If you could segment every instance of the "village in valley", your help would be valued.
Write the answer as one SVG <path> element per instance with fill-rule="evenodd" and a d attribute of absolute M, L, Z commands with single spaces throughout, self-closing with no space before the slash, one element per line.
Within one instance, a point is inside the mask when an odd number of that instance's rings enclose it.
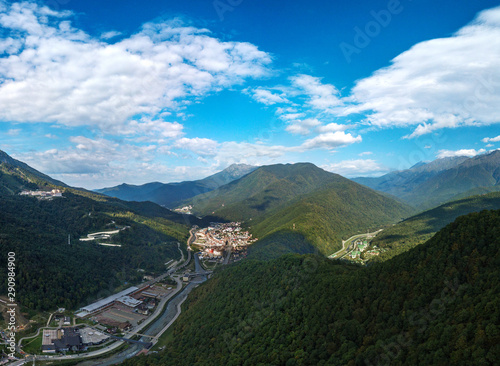
<path fill-rule="evenodd" d="M 371 246 L 370 242 L 366 239 L 357 239 L 353 244 L 352 250 L 348 254 L 348 259 L 356 261 L 358 260 L 362 263 L 371 258 L 380 254 L 380 249 L 376 246 Z"/>
<path fill-rule="evenodd" d="M 166 263 L 165 274 L 151 276 L 145 272 L 141 283 L 128 287 L 117 293 L 100 299 L 73 312 L 62 308 L 51 314 L 48 320 L 37 334 L 23 339 L 20 352 L 24 355 L 34 354 L 43 359 L 53 355 L 75 355 L 71 357 L 84 357 L 85 353 L 95 351 L 104 351 L 113 349 L 117 341 L 134 342 L 144 345 L 146 349 L 156 342 L 157 336 L 146 336 L 145 329 L 149 329 L 150 324 L 156 323 L 159 315 L 164 311 L 166 303 L 178 293 L 182 293 L 185 288 L 191 283 L 195 286 L 204 281 L 211 275 L 211 269 L 217 266 L 239 261 L 247 255 L 247 247 L 256 241 L 249 232 L 242 228 L 239 221 L 229 223 L 212 223 L 206 228 L 193 227 L 188 244 L 188 258 L 183 257 L 178 261 L 171 260 Z M 116 246 L 118 251 L 121 244 L 108 244 L 108 240 L 121 231 L 130 227 L 117 227 L 113 221 L 110 225 L 115 226 L 115 230 L 91 233 L 78 240 L 82 242 L 94 242 L 100 245 Z M 25 194 L 43 197 L 49 197 L 47 193 L 30 192 Z M 55 197 L 60 197 L 58 192 L 49 192 Z M 5 338 L 5 333 L 0 338 Z"/>
<path fill-rule="evenodd" d="M 200 249 L 200 258 L 205 264 L 212 263 L 223 263 L 227 264 L 230 261 L 238 261 L 247 255 L 247 246 L 258 240 L 252 237 L 250 233 L 242 228 L 240 222 L 232 222 L 230 223 L 211 223 L 209 227 L 205 228 L 196 228 L 194 233 L 195 239 L 192 245 Z"/>

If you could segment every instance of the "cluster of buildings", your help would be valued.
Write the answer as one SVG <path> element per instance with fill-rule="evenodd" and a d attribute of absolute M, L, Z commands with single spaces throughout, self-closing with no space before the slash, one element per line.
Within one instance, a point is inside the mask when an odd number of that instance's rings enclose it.
<path fill-rule="evenodd" d="M 256 241 L 249 232 L 242 229 L 240 222 L 233 222 L 229 223 L 211 223 L 208 228 L 198 229 L 195 233 L 195 240 L 192 244 L 204 247 L 199 258 L 217 259 L 221 259 L 225 250 L 229 247 L 234 253 L 246 250 L 246 247 Z"/>
<path fill-rule="evenodd" d="M 75 315 L 79 318 L 89 318 L 100 324 L 107 332 L 112 334 L 128 330 L 136 326 L 146 319 L 153 311 L 162 298 L 172 291 L 172 287 L 167 285 L 156 284 L 152 285 L 148 285 L 142 288 L 135 287 L 131 287 L 118 293 L 95 302 L 80 309 Z"/>
<path fill-rule="evenodd" d="M 185 214 L 189 214 L 193 213 L 191 211 L 193 207 L 190 205 L 179 208 L 173 210 L 176 212 Z"/>
<path fill-rule="evenodd" d="M 27 196 L 33 196 L 42 199 L 51 199 L 54 197 L 63 197 L 62 192 L 58 189 L 54 189 L 50 191 L 40 191 L 42 190 L 34 191 L 28 191 L 26 190 L 21 192 L 20 195 Z"/>
<path fill-rule="evenodd" d="M 366 240 L 357 239 L 352 245 L 352 250 L 348 254 L 349 259 L 357 259 L 366 261 L 371 257 L 380 255 L 380 250 L 376 245 L 371 247 L 369 251 L 370 243 Z M 363 252 L 363 259 L 360 257 Z"/>
<path fill-rule="evenodd" d="M 129 295 L 139 292 L 139 288 L 135 287 L 131 287 L 116 294 L 112 295 L 79 309 L 79 311 L 76 315 L 77 317 L 82 318 L 89 316 L 107 308 L 111 306 L 116 302 L 120 302 L 124 299 L 128 298 Z"/>
<path fill-rule="evenodd" d="M 75 352 L 87 350 L 89 346 L 101 344 L 107 340 L 109 336 L 101 332 L 88 327 L 83 328 L 73 327 L 64 327 L 66 328 L 52 329 L 43 329 L 42 348 L 42 353 L 70 352 L 69 351 Z"/>
<path fill-rule="evenodd" d="M 362 253 L 367 249 L 369 245 L 367 241 L 359 239 L 354 242 L 354 247 L 352 251 L 350 253 L 351 258 L 354 259 L 359 258 L 361 254 Z"/>
<path fill-rule="evenodd" d="M 380 251 L 378 247 L 377 246 L 373 246 L 373 248 L 365 253 L 365 257 L 368 256 L 376 256 L 380 255 Z"/>

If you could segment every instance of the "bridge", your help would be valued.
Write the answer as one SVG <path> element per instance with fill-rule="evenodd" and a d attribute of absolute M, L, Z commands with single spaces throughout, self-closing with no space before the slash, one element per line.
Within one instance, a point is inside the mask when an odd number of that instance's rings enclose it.
<path fill-rule="evenodd" d="M 151 342 L 145 342 L 133 340 L 131 339 L 114 336 L 110 336 L 110 338 L 128 343 L 141 345 L 148 349 L 154 344 Z"/>
<path fill-rule="evenodd" d="M 148 335 L 146 334 L 136 333 L 133 335 L 137 335 L 142 337 L 146 337 L 148 338 L 157 340 L 159 338 L 156 336 Z"/>

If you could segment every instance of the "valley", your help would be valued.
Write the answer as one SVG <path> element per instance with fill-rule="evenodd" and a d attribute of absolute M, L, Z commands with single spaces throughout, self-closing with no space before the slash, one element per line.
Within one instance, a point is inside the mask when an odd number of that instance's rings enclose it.
<path fill-rule="evenodd" d="M 62 308 L 51 314 L 45 325 L 37 329 L 32 328 L 30 332 L 37 332 L 32 336 L 26 336 L 18 340 L 18 352 L 23 357 L 12 365 L 28 364 L 32 362 L 77 361 L 89 360 L 88 364 L 111 365 L 147 351 L 152 348 L 181 314 L 181 305 L 192 291 L 211 276 L 212 271 L 206 268 L 225 265 L 241 260 L 246 254 L 246 247 L 255 241 L 248 232 L 243 231 L 240 223 L 210 223 L 209 227 L 201 228 L 196 226 L 191 229 L 187 242 L 188 254 L 186 260 L 182 251 L 182 261 L 169 261 L 170 268 L 164 273 L 154 278 L 145 274 L 141 283 L 82 307 L 74 312 Z M 122 231 L 130 229 L 128 225 L 115 230 L 97 232 L 88 234 L 79 240 L 84 242 L 107 241 Z M 117 246 L 119 245 L 100 242 L 99 245 Z M 76 338 L 70 346 L 68 337 Z"/>
<path fill-rule="evenodd" d="M 500 359 L 500 3 L 488 0 L 394 1 L 304 0 L 278 1 L 74 0 L 0 0 L 0 366 L 444 366 L 497 366 Z"/>
<path fill-rule="evenodd" d="M 198 358 L 185 349 L 186 359 L 179 358 L 176 350 L 191 342 L 184 337 L 196 337 L 203 353 L 207 352 L 201 337 L 220 338 L 224 345 L 219 356 L 230 364 L 239 364 L 238 350 L 243 346 L 240 333 L 249 330 L 252 337 L 267 339 L 261 332 L 283 311 L 297 311 L 294 301 L 311 301 L 303 291 L 310 287 L 316 302 L 323 303 L 332 290 L 320 290 L 325 277 L 337 276 L 336 285 L 370 292 L 370 277 L 373 271 L 385 271 L 389 283 L 405 257 L 438 245 L 439 232 L 463 215 L 487 209 L 500 209 L 499 193 L 495 192 L 463 198 L 414 215 L 416 209 L 338 175 L 329 173 L 311 164 L 301 163 L 260 167 L 222 186 L 179 203 L 181 210 L 167 209 L 151 202 L 127 202 L 86 191 L 51 183 L 41 173 L 36 179 L 42 191 L 23 180 L 28 173 L 21 168 L 12 170 L 5 163 L 0 181 L 10 189 L 0 199 L 3 238 L 15 236 L 20 254 L 19 267 L 30 277 L 39 272 L 41 281 L 49 281 L 42 268 L 37 272 L 25 263 L 37 263 L 36 256 L 26 257 L 30 237 L 37 236 L 37 243 L 45 243 L 34 250 L 43 251 L 53 237 L 58 251 L 47 254 L 63 253 L 80 258 L 86 253 L 88 266 L 80 260 L 57 265 L 58 270 L 74 271 L 69 277 L 81 290 L 82 276 L 87 276 L 87 292 L 78 291 L 78 300 L 58 295 L 48 296 L 27 291 L 28 278 L 20 277 L 22 311 L 18 314 L 32 319 L 18 331 L 18 359 L 13 365 L 28 364 L 32 362 L 96 365 L 129 364 L 189 364 Z M 350 351 L 329 344 L 326 351 L 338 363 L 349 357 L 368 357 L 359 348 L 355 356 L 352 343 L 371 342 L 360 329 L 362 322 L 375 315 L 357 315 L 355 322 L 344 313 L 343 304 L 337 310 L 344 320 L 328 324 Z M 250 297 L 273 293 L 273 301 L 254 305 L 243 295 L 248 288 L 246 280 L 255 284 Z M 302 362 L 315 362 L 326 357 L 324 345 L 317 344 L 313 347 L 321 353 L 301 353 Z M 220 320 L 229 322 L 231 328 L 221 325 L 218 312 L 205 300 L 222 307 L 222 314 L 239 313 L 236 317 L 227 315 Z M 206 321 L 223 332 L 211 334 L 204 328 L 196 329 L 191 326 Z M 101 277 L 115 282 L 104 282 L 94 267 L 95 262 L 113 271 Z M 227 296 L 241 299 L 238 306 L 247 310 L 241 313 L 232 302 L 220 303 Z M 288 352 L 266 360 L 283 363 Z M 57 294 L 67 288 L 56 282 L 51 293 Z M 371 338 L 391 339 L 379 333 L 372 333 Z M 209 318 L 197 319 L 195 314 L 207 312 Z M 339 325 L 350 327 L 350 335 L 340 330 Z M 25 227 L 25 236 L 11 229 Z M 319 326 L 313 321 L 303 329 Z M 249 357 L 257 363 L 267 359 Z M 295 347 L 281 336 L 280 341 Z M 358 296 L 348 291 L 347 298 Z M 25 302 L 31 298 L 42 303 Z M 489 233 L 491 225 L 481 229 Z M 225 358 L 234 352 L 234 360 Z M 164 354 L 171 358 L 158 360 Z M 277 274 L 279 267 L 286 274 Z M 339 302 L 334 296 L 329 301 Z M 206 355 L 206 361 L 215 357 Z"/>

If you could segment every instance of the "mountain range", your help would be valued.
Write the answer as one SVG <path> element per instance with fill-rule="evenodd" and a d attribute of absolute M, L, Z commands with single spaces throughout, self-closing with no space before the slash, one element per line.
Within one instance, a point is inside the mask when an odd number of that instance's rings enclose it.
<path fill-rule="evenodd" d="M 328 254 L 341 245 L 341 240 L 351 235 L 398 221 L 414 212 L 410 207 L 336 174 L 328 172 L 309 163 L 279 164 L 261 167 L 241 178 L 210 192 L 196 196 L 182 203 L 192 205 L 194 213 L 202 216 L 211 215 L 232 221 L 244 221 L 256 238 L 263 239 L 272 234 L 275 242 L 280 241 L 278 233 L 285 235 L 292 233 L 298 238 L 297 234 L 301 235 L 322 253 Z M 261 241 L 257 246 L 264 245 Z"/>
<path fill-rule="evenodd" d="M 244 164 L 233 164 L 222 171 L 206 178 L 194 181 L 188 181 L 177 183 L 166 183 L 155 182 L 142 185 L 136 185 L 122 184 L 118 186 L 96 190 L 96 192 L 128 201 L 151 201 L 166 207 L 171 208 L 177 206 L 180 201 L 211 191 L 221 186 L 240 178 L 256 169 L 256 167 Z"/>
<path fill-rule="evenodd" d="M 163 188 L 170 205 L 192 205 L 195 215 L 181 215 L 154 202 L 132 202 L 72 187 L 53 179 L 0 151 L 0 251 L 16 253 L 18 300 L 23 310 L 31 315 L 61 307 L 72 309 L 141 281 L 144 274 L 154 275 L 165 272 L 165 264 L 184 256 L 190 226 L 206 227 L 210 221 L 239 220 L 259 240 L 250 247 L 248 259 L 215 270 L 213 278 L 193 290 L 182 307 L 182 313 L 156 345 L 162 352 L 127 360 L 126 365 L 215 365 L 268 364 L 292 365 L 449 364 L 494 364 L 500 356 L 499 300 L 500 258 L 499 243 L 500 211 L 485 211 L 500 208 L 500 192 L 485 193 L 498 187 L 499 151 L 472 158 L 441 159 L 378 178 L 353 181 L 308 163 L 280 164 L 257 167 L 236 165 L 204 180 L 174 184 L 154 183 L 133 188 L 130 194 L 161 197 Z M 324 256 L 338 250 L 343 238 L 381 228 L 385 228 L 372 242 L 383 249 L 380 260 L 364 266 L 328 259 Z M 120 248 L 78 241 L 90 232 L 120 229 L 113 240 Z M 24 190 L 46 190 L 59 189 L 63 196 L 44 200 L 18 194 Z M 419 214 L 404 201 L 420 208 L 471 193 L 482 194 L 449 202 Z M 7 273 L 0 273 L 0 294 L 6 294 Z M 34 320 L 33 328 L 46 326 Z M 365 185 L 378 186 L 379 192 Z"/>
<path fill-rule="evenodd" d="M 406 170 L 392 172 L 377 178 L 367 177 L 352 178 L 353 181 L 373 189 L 387 194 L 421 211 L 435 207 L 446 202 L 476 194 L 492 192 L 500 190 L 500 150 L 470 158 L 463 156 L 437 159 L 431 162 L 421 162 Z M 169 208 L 174 208 L 192 201 L 200 202 L 211 196 L 206 194 L 237 180 L 254 171 L 258 167 L 241 164 L 235 164 L 220 172 L 200 180 L 175 183 L 163 183 L 155 182 L 137 186 L 125 184 L 114 187 L 95 190 L 99 193 L 129 201 L 151 201 Z M 249 194 L 259 187 L 260 183 L 246 190 L 245 194 Z M 207 212 L 208 206 L 197 209 L 200 212 Z M 214 212 L 216 207 L 212 207 Z"/>
<path fill-rule="evenodd" d="M 421 163 L 407 170 L 392 172 L 377 178 L 357 178 L 353 180 L 370 188 L 390 194 L 411 205 L 421 210 L 432 208 L 448 201 L 473 195 L 500 190 L 500 150 L 496 150 L 489 153 L 470 158 L 464 157 L 457 157 L 438 159 L 429 163 Z"/>

